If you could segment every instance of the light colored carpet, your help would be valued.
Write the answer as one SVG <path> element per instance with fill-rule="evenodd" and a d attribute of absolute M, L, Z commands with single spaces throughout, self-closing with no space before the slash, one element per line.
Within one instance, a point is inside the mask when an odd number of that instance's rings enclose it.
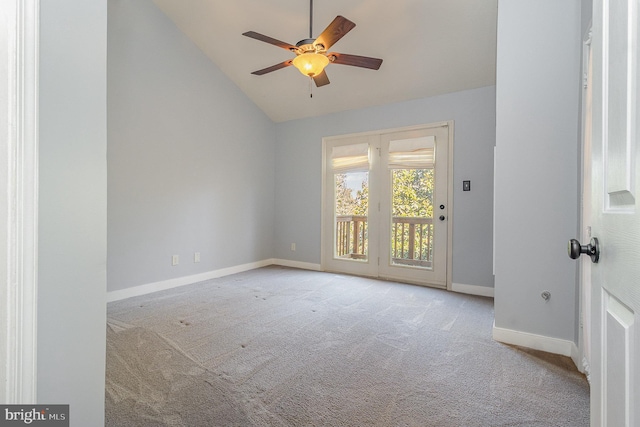
<path fill-rule="evenodd" d="M 108 304 L 106 418 L 108 426 L 443 426 L 589 426 L 589 391 L 587 382 L 567 358 L 511 347 L 492 341 L 493 303 L 492 299 L 364 278 L 275 267 L 267 267 L 223 278 Z"/>

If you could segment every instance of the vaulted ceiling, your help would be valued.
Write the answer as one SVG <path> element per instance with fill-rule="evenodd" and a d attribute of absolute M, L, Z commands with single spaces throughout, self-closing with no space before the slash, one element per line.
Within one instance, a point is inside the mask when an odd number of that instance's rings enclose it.
<path fill-rule="evenodd" d="M 309 38 L 309 0 L 154 0 L 156 5 L 260 108 L 274 121 L 278 122 L 427 97 L 495 84 L 497 0 L 315 0 L 313 15 L 313 39 L 339 14 L 356 23 L 356 27 L 329 49 L 336 52 L 383 58 L 382 66 L 378 71 L 330 63 L 326 70 L 331 84 L 318 88 L 310 86 L 310 80 L 292 66 L 260 76 L 250 73 L 290 59 L 296 56 L 287 50 L 243 36 L 244 32 L 251 30 L 294 45 L 300 40 Z"/>

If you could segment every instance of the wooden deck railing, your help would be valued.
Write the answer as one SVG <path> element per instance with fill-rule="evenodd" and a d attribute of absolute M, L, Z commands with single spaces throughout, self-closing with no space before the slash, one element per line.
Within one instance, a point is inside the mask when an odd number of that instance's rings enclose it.
<path fill-rule="evenodd" d="M 392 222 L 392 244 L 391 249 L 393 263 L 398 264 L 426 267 L 430 267 L 432 264 L 433 246 L 432 248 L 433 229 L 432 218 L 408 217 L 393 217 Z"/>
<path fill-rule="evenodd" d="M 433 248 L 432 244 L 433 234 L 433 224 L 431 218 L 406 217 L 393 217 L 391 233 L 391 256 L 394 264 L 427 267 L 432 265 Z M 336 217 L 336 253 L 338 257 L 354 259 L 366 259 L 368 251 L 367 244 L 368 235 L 367 216 L 341 215 Z"/>
<path fill-rule="evenodd" d="M 337 217 L 336 232 L 336 249 L 338 257 L 343 257 L 357 259 L 365 259 L 367 254 L 367 216 L 342 215 Z"/>

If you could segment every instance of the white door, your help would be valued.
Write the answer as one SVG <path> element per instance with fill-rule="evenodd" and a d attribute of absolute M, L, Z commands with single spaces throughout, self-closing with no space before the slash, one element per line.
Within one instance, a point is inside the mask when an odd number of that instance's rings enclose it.
<path fill-rule="evenodd" d="M 379 161 L 374 154 L 379 144 L 379 136 L 373 134 L 326 138 L 323 141 L 323 167 L 322 266 L 323 270 L 366 276 L 377 276 L 378 240 L 379 235 L 377 215 L 378 197 L 377 181 L 375 175 Z"/>
<path fill-rule="evenodd" d="M 446 287 L 449 214 L 448 185 L 448 166 L 449 125 L 445 124 L 440 126 L 382 134 L 380 143 L 381 169 L 379 177 L 381 193 L 380 222 L 380 252 L 379 275 L 386 278 L 402 280 L 417 283 L 426 283 L 438 287 Z"/>
<path fill-rule="evenodd" d="M 447 287 L 451 229 L 449 218 L 451 212 L 449 176 L 452 122 L 443 122 L 434 124 L 391 131 L 325 138 L 323 142 L 323 191 L 322 264 L 323 270 L 391 279 L 439 287 Z"/>
<path fill-rule="evenodd" d="M 639 134 L 637 130 L 640 117 L 638 86 L 638 0 L 594 0 L 593 19 L 593 67 L 592 234 L 600 243 L 600 259 L 591 269 L 592 290 L 591 389 L 591 426 L 640 426 L 640 288 L 640 157 Z"/>

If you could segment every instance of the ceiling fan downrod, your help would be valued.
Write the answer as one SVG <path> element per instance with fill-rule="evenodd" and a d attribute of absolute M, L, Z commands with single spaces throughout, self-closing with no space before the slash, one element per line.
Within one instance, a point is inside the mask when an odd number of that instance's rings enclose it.
<path fill-rule="evenodd" d="M 310 0 L 310 12 L 309 37 L 311 40 L 313 37 L 312 31 L 313 13 L 313 0 Z"/>
<path fill-rule="evenodd" d="M 309 29 L 309 39 L 313 39 L 312 25 L 313 21 L 313 0 L 310 0 L 310 8 Z M 310 76 L 309 81 L 309 93 L 311 100 L 313 97 L 312 86 L 313 77 Z"/>

